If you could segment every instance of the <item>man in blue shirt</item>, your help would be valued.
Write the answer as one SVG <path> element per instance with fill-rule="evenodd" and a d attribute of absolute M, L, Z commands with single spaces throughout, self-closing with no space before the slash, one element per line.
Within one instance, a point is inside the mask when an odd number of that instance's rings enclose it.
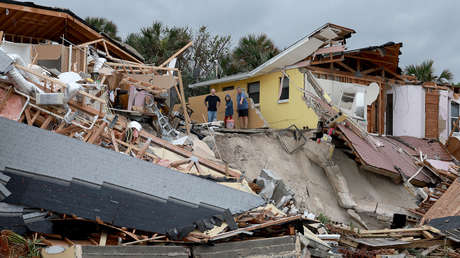
<path fill-rule="evenodd" d="M 248 108 L 249 110 L 248 103 L 248 97 L 240 87 L 238 87 L 237 90 L 237 106 L 239 121 L 240 127 L 244 129 L 248 127 Z"/>
<path fill-rule="evenodd" d="M 208 95 L 205 99 L 205 105 L 207 106 L 208 114 L 208 122 L 212 122 L 217 119 L 217 106 L 220 105 L 221 102 L 219 97 L 215 95 L 216 91 L 215 89 L 211 89 L 211 95 Z"/>

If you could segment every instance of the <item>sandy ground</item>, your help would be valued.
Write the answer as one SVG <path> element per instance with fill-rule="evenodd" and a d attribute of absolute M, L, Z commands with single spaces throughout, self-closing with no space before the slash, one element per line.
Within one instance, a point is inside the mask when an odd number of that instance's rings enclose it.
<path fill-rule="evenodd" d="M 295 198 L 298 208 L 318 214 L 323 213 L 335 221 L 349 223 L 351 219 L 344 209 L 338 205 L 335 193 L 322 169 L 310 161 L 303 150 L 301 149 L 292 154 L 288 154 L 281 146 L 274 133 L 262 134 L 249 135 L 237 134 L 228 134 L 216 135 L 216 142 L 223 159 L 232 166 L 244 172 L 249 181 L 255 179 L 259 174 L 262 168 L 270 169 L 280 176 L 283 180 L 296 194 Z M 411 208 L 416 207 L 415 200 L 402 186 L 394 184 L 391 180 L 379 175 L 358 169 L 356 162 L 340 150 L 335 150 L 333 159 L 341 168 L 342 172 L 346 179 L 353 198 L 357 203 L 360 215 L 371 215 L 362 217 L 370 227 L 382 227 L 376 221 L 374 212 L 377 208 L 379 214 L 390 216 L 395 212 L 405 212 L 404 208 Z M 310 140 L 307 144 L 317 144 Z"/>

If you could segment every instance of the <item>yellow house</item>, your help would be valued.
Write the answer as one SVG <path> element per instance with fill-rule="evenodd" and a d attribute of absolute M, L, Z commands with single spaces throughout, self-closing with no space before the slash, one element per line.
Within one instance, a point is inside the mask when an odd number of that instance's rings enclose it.
<path fill-rule="evenodd" d="M 279 54 L 250 72 L 233 75 L 218 79 L 201 82 L 189 85 L 191 88 L 207 86 L 216 89 L 217 92 L 236 89 L 238 87 L 243 88 L 256 105 L 271 128 L 285 128 L 293 124 L 300 127 L 316 128 L 317 122 L 317 118 L 314 112 L 306 106 L 303 98 L 304 76 L 295 64 L 312 54 L 320 48 L 334 41 L 339 41 L 349 37 L 355 30 L 328 23 L 318 29 L 311 34 L 303 38 Z"/>
<path fill-rule="evenodd" d="M 307 81 L 305 71 L 310 70 L 322 86 L 332 98 L 335 104 L 344 110 L 349 110 L 351 116 L 361 121 L 363 126 L 367 126 L 369 132 L 384 133 L 385 125 L 390 124 L 392 117 L 385 115 L 387 99 L 385 92 L 394 84 L 405 84 L 398 68 L 401 43 L 390 42 L 383 45 L 351 50 L 346 50 L 346 41 L 355 31 L 351 29 L 329 23 L 324 25 L 255 69 L 251 71 L 189 85 L 190 88 L 209 86 L 219 92 L 229 91 L 241 86 L 253 101 L 265 120 L 271 128 L 286 128 L 293 124 L 300 128 L 317 128 L 318 118 L 312 109 L 308 108 L 304 100 L 305 91 L 311 91 L 311 87 Z M 378 99 L 365 105 L 365 99 L 368 95 L 368 86 L 372 84 L 377 84 Z"/>

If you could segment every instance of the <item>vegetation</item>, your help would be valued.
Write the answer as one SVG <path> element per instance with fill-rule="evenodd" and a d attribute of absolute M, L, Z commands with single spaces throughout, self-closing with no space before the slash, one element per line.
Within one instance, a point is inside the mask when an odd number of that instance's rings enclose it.
<path fill-rule="evenodd" d="M 326 225 L 330 223 L 331 222 L 330 218 L 322 213 L 321 212 L 318 216 L 318 221 L 324 225 Z"/>
<path fill-rule="evenodd" d="M 232 51 L 231 65 L 236 67 L 229 67 L 229 71 L 233 72 L 232 68 L 240 72 L 244 72 L 252 70 L 259 66 L 279 53 L 279 50 L 275 46 L 272 40 L 268 38 L 267 34 L 256 35 L 250 34 L 240 39 L 237 47 Z"/>
<path fill-rule="evenodd" d="M 118 29 L 115 23 L 105 18 L 97 17 L 86 17 L 85 20 L 88 24 L 92 26 L 101 32 L 105 33 L 112 38 L 121 41 L 121 38 L 117 35 L 118 33 Z"/>
<path fill-rule="evenodd" d="M 433 60 L 426 60 L 421 63 L 422 64 L 414 65 L 409 65 L 405 67 L 404 71 L 407 75 L 411 75 L 416 77 L 418 81 L 427 82 L 446 83 L 450 83 L 453 79 L 453 74 L 447 69 L 443 70 L 440 75 L 435 75 L 433 66 L 434 62 Z"/>
<path fill-rule="evenodd" d="M 33 239 L 27 239 L 16 233 L 12 231 L 8 230 L 3 230 L 0 235 L 6 235 L 8 240 L 10 251 L 10 257 L 40 257 L 40 240 L 35 238 Z"/>

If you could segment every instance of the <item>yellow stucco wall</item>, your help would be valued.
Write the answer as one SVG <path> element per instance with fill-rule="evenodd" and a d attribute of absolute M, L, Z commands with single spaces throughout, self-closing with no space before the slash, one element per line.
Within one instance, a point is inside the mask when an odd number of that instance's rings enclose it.
<path fill-rule="evenodd" d="M 312 128 L 316 128 L 317 124 L 317 116 L 312 110 L 308 108 L 302 98 L 303 94 L 298 88 L 304 88 L 304 74 L 298 71 L 298 69 L 293 69 L 286 71 L 290 79 L 289 90 L 289 101 L 282 103 L 278 103 L 279 85 L 280 76 L 282 76 L 281 72 L 275 72 L 251 78 L 246 80 L 236 81 L 213 85 L 210 87 L 222 92 L 223 87 L 231 86 L 244 88 L 246 93 L 248 83 L 260 81 L 260 104 L 259 108 L 263 116 L 270 126 L 272 128 L 282 129 L 294 124 L 300 128 L 305 127 Z"/>

